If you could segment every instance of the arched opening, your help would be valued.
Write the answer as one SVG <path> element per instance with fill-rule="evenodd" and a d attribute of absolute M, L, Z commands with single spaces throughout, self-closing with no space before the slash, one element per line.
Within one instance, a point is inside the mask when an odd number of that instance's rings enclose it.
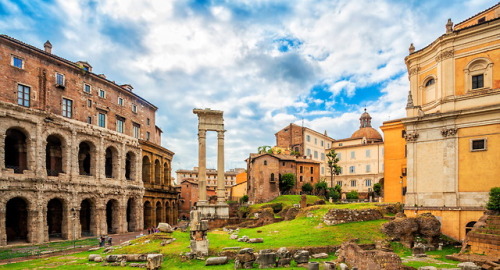
<path fill-rule="evenodd" d="M 13 169 L 15 173 L 21 174 L 25 170 L 27 170 L 27 138 L 25 134 L 19 130 L 14 128 L 9 128 L 6 133 L 5 144 L 5 167 L 8 168 Z"/>
<path fill-rule="evenodd" d="M 106 205 L 106 214 L 107 230 L 108 234 L 114 234 L 118 232 L 119 224 L 118 216 L 119 216 L 118 210 L 119 208 L 118 203 L 119 202 L 113 199 L 111 201 L 110 199 Z"/>
<path fill-rule="evenodd" d="M 156 207 L 156 221 L 155 228 L 159 223 L 163 222 L 162 216 L 163 212 L 163 208 L 160 202 L 157 202 Z"/>
<path fill-rule="evenodd" d="M 91 160 L 92 162 L 91 148 L 90 144 L 86 142 L 81 142 L 79 145 L 78 162 L 79 160 L 79 174 L 81 175 L 85 175 L 89 176 L 92 175 L 92 167 Z"/>
<path fill-rule="evenodd" d="M 63 212 L 63 203 L 59 198 L 54 198 L 49 201 L 47 207 L 47 224 L 48 228 L 49 240 L 55 239 L 59 239 L 63 238 L 62 232 Z"/>
<path fill-rule="evenodd" d="M 476 223 L 476 221 L 470 221 L 472 222 L 468 222 L 465 227 L 465 231 L 467 235 L 473 228 Z"/>
<path fill-rule="evenodd" d="M 134 153 L 133 152 L 129 152 L 126 154 L 125 169 L 125 178 L 128 180 L 134 180 L 134 178 L 136 171 L 136 157 Z"/>
<path fill-rule="evenodd" d="M 148 201 L 147 200 L 144 204 L 144 228 L 149 228 L 153 227 L 152 214 L 152 206 L 150 202 Z"/>
<path fill-rule="evenodd" d="M 9 244 L 20 241 L 25 242 L 28 240 L 28 206 L 26 201 L 22 198 L 16 197 L 8 201 L 6 205 L 6 229 L 7 243 Z"/>
<path fill-rule="evenodd" d="M 161 177 L 160 179 L 161 171 L 161 167 L 160 162 L 157 158 L 155 161 L 155 184 L 161 184 Z"/>
<path fill-rule="evenodd" d="M 127 224 L 127 230 L 128 232 L 132 232 L 137 230 L 136 225 L 136 215 L 137 215 L 136 211 L 137 207 L 136 206 L 136 202 L 133 198 L 129 198 L 127 202 L 126 218 Z"/>
<path fill-rule="evenodd" d="M 118 159 L 117 150 L 113 147 L 107 147 L 105 153 L 105 177 L 108 178 L 115 178 L 118 168 Z"/>
<path fill-rule="evenodd" d="M 151 179 L 150 168 L 151 168 L 151 164 L 150 160 L 148 156 L 144 156 L 142 160 L 142 178 L 143 182 L 148 183 L 150 183 Z"/>
<path fill-rule="evenodd" d="M 92 219 L 93 214 L 92 213 L 92 204 L 90 200 L 86 199 L 81 202 L 80 209 L 80 217 L 81 235 L 84 236 L 92 236 L 93 234 L 91 229 Z"/>
<path fill-rule="evenodd" d="M 55 135 L 51 135 L 47 137 L 46 154 L 46 168 L 48 176 L 57 176 L 63 171 L 62 166 L 63 162 L 63 158 L 62 143 L 59 137 Z"/>
<path fill-rule="evenodd" d="M 170 211 L 171 211 L 170 203 L 168 202 L 166 202 L 165 205 L 165 219 L 168 224 L 171 224 L 171 215 Z"/>
<path fill-rule="evenodd" d="M 168 164 L 166 161 L 163 166 L 163 170 L 164 182 L 165 185 L 169 186 L 171 185 L 170 180 L 170 176 L 169 176 L 170 174 L 168 166 Z"/>

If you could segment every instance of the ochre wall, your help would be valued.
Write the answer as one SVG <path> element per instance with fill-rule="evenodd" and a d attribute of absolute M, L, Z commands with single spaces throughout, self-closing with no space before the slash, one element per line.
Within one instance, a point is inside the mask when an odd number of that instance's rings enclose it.
<path fill-rule="evenodd" d="M 385 142 L 384 149 L 384 202 L 404 202 L 404 198 L 402 194 L 402 188 L 406 186 L 406 175 L 401 180 L 402 173 L 402 169 L 406 167 L 405 146 L 406 142 L 402 135 L 402 131 L 404 130 L 404 125 L 398 120 L 397 122 L 385 123 L 381 128 L 384 133 Z"/>
<path fill-rule="evenodd" d="M 500 50 L 492 50 L 485 52 L 467 56 L 465 57 L 457 58 L 455 61 L 455 95 L 465 95 L 465 74 L 464 70 L 471 61 L 478 58 L 486 58 L 497 64 L 500 59 Z M 493 68 L 492 81 L 493 79 L 492 89 L 500 88 L 500 72 L 498 72 L 499 67 L 494 65 Z M 500 41 L 495 41 L 496 44 L 500 43 Z M 482 44 L 481 47 L 485 47 Z"/>
<path fill-rule="evenodd" d="M 458 166 L 459 174 L 459 192 L 483 192 L 496 186 L 500 186 L 500 168 L 499 164 L 500 156 L 500 124 L 494 124 L 492 125 L 481 126 L 466 128 L 462 128 L 458 130 L 459 139 L 458 146 L 459 162 Z M 470 139 L 487 138 L 487 151 L 470 152 Z"/>

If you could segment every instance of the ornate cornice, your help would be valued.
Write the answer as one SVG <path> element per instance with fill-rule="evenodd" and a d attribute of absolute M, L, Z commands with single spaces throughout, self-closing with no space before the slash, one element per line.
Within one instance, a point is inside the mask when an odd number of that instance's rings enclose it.
<path fill-rule="evenodd" d="M 442 136 L 445 137 L 454 136 L 457 132 L 457 128 L 443 128 L 441 131 Z"/>
<path fill-rule="evenodd" d="M 420 67 L 416 66 L 418 67 L 416 67 L 409 69 L 408 73 L 409 75 L 410 76 L 415 75 L 420 71 Z"/>
<path fill-rule="evenodd" d="M 445 51 L 441 52 L 437 57 L 436 55 L 435 61 L 438 62 L 439 62 L 446 59 L 454 57 L 454 50 L 447 50 L 449 51 Z"/>
<path fill-rule="evenodd" d="M 419 136 L 419 134 L 415 131 L 416 132 L 406 133 L 405 138 L 405 140 L 409 142 L 413 142 L 416 141 Z"/>

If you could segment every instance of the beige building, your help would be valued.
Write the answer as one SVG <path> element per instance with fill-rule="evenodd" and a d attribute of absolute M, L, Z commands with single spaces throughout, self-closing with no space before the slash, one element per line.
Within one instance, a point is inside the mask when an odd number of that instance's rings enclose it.
<path fill-rule="evenodd" d="M 341 167 L 341 174 L 334 176 L 334 185 L 341 185 L 343 193 L 354 190 L 359 192 L 361 197 L 366 197 L 367 193 L 373 191 L 373 185 L 380 182 L 383 177 L 383 171 L 384 147 L 382 137 L 378 131 L 371 127 L 371 116 L 367 113 L 365 108 L 365 112 L 360 116 L 360 129 L 354 132 L 350 138 L 348 138 L 334 141 L 332 148 L 336 151 L 339 161 L 338 165 Z M 328 179 L 331 180 L 329 169 L 328 171 Z M 331 185 L 331 181 L 326 181 Z"/>
<path fill-rule="evenodd" d="M 225 172 L 224 174 L 226 191 L 226 199 L 228 199 L 230 194 L 230 188 L 236 184 L 236 175 L 241 172 L 246 170 L 242 168 L 235 168 Z M 186 180 L 191 180 L 197 182 L 199 175 L 198 167 L 194 167 L 193 170 L 185 170 L 181 169 L 176 171 L 177 178 L 179 182 Z M 217 186 L 217 169 L 206 169 L 207 185 L 207 189 L 212 189 L 216 190 Z"/>
<path fill-rule="evenodd" d="M 500 134 L 500 3 L 474 16 L 454 26 L 450 19 L 446 25 L 446 32 L 430 44 L 417 51 L 411 44 L 409 56 L 405 59 L 408 71 L 410 86 L 407 108 L 407 117 L 401 120 L 405 127 L 405 135 L 407 146 L 407 188 L 405 213 L 410 216 L 425 212 L 431 212 L 441 220 L 443 233 L 456 239 L 463 240 L 467 231 L 483 213 L 488 197 L 488 192 L 492 187 L 499 186 Z"/>
<path fill-rule="evenodd" d="M 323 134 L 306 127 L 302 127 L 294 124 L 289 125 L 276 133 L 276 146 L 283 148 L 287 148 L 302 156 L 305 156 L 310 159 L 320 162 L 320 178 L 325 179 L 329 176 L 329 172 L 327 169 L 326 162 L 325 149 L 329 149 L 332 145 L 334 139 L 328 136 L 326 132 Z"/>

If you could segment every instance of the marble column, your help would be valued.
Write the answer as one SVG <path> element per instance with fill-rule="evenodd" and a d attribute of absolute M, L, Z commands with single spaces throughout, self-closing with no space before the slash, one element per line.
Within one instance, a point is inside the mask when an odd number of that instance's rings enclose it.
<path fill-rule="evenodd" d="M 224 204 L 225 202 L 225 179 L 224 158 L 224 131 L 217 131 L 218 137 L 218 142 L 217 163 L 217 203 L 220 204 Z"/>
<path fill-rule="evenodd" d="M 199 144 L 199 150 L 198 179 L 199 196 L 198 200 L 197 205 L 206 205 L 207 203 L 206 184 L 206 130 L 199 130 L 198 136 Z"/>

